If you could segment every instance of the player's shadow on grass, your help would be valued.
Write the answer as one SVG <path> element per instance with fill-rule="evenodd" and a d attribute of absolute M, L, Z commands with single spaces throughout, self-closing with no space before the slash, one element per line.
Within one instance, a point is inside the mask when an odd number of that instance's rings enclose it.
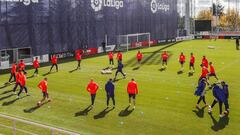
<path fill-rule="evenodd" d="M 160 68 L 159 71 L 161 72 L 166 71 L 166 68 Z"/>
<path fill-rule="evenodd" d="M 119 79 L 114 79 L 113 82 L 117 82 L 124 79 L 125 78 L 117 78 Z"/>
<path fill-rule="evenodd" d="M 70 71 L 68 72 L 71 73 L 72 73 L 78 70 L 79 69 L 74 69 Z"/>
<path fill-rule="evenodd" d="M 130 115 L 134 110 L 134 109 L 129 110 L 130 106 L 128 106 L 123 110 L 119 113 L 120 118 L 121 117 L 125 117 Z"/>
<path fill-rule="evenodd" d="M 204 111 L 206 107 L 202 107 L 201 109 L 193 110 L 192 110 L 199 118 L 203 118 L 204 116 Z"/>
<path fill-rule="evenodd" d="M 27 77 L 27 79 L 31 79 L 35 77 L 34 75 Z"/>
<path fill-rule="evenodd" d="M 108 109 L 110 108 L 105 108 L 105 109 L 96 115 L 95 114 L 94 119 L 98 119 L 103 118 L 110 112 L 114 110 L 114 108 Z"/>
<path fill-rule="evenodd" d="M 43 106 L 44 105 L 48 103 L 49 102 L 45 102 L 40 106 L 37 105 L 28 109 L 27 109 L 22 110 L 26 113 L 32 113 Z"/>
<path fill-rule="evenodd" d="M 11 85 L 10 83 L 5 83 L 4 85 L 0 87 L 0 89 L 3 89 Z"/>
<path fill-rule="evenodd" d="M 213 124 L 213 126 L 211 126 L 211 129 L 216 132 L 220 131 L 218 130 L 223 130 L 225 127 L 226 129 L 226 127 L 229 123 L 229 117 L 227 116 L 223 116 L 225 117 L 219 118 L 218 122 L 212 115 L 213 114 L 209 114 L 212 120 Z"/>
<path fill-rule="evenodd" d="M 15 95 L 13 94 L 11 94 L 0 98 L 0 101 L 7 99 Z"/>
<path fill-rule="evenodd" d="M 179 75 L 180 75 L 184 73 L 182 70 L 181 70 L 176 73 Z"/>
<path fill-rule="evenodd" d="M 132 69 L 133 71 L 141 69 L 140 68 L 140 66 L 138 66 Z"/>
<path fill-rule="evenodd" d="M 12 90 L 7 90 L 9 91 L 5 91 L 0 94 L 0 95 L 4 95 L 9 93 L 14 91 Z"/>
<path fill-rule="evenodd" d="M 43 76 L 47 76 L 51 74 L 57 73 L 57 71 L 53 72 L 48 72 L 44 74 L 43 75 Z"/>
<path fill-rule="evenodd" d="M 93 109 L 91 105 L 89 106 L 83 110 L 79 112 L 75 113 L 75 117 L 82 116 L 87 116 L 89 112 Z"/>
<path fill-rule="evenodd" d="M 188 75 L 188 77 L 192 77 L 194 74 L 195 73 L 189 72 Z"/>
<path fill-rule="evenodd" d="M 23 96 L 25 97 L 17 98 L 16 99 L 6 102 L 3 103 L 2 106 L 8 106 L 13 104 L 17 101 L 26 97 L 28 96 Z"/>

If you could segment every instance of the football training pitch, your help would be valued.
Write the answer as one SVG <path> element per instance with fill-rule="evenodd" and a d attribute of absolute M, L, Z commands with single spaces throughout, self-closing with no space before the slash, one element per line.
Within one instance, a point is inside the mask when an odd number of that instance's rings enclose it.
<path fill-rule="evenodd" d="M 3 87 L 5 82 L 9 79 L 9 74 L 1 75 L 0 78 L 0 113 L 18 117 L 56 127 L 60 127 L 86 135 L 187 135 L 213 135 L 217 134 L 226 135 L 240 135 L 240 128 L 239 124 L 240 120 L 240 51 L 235 51 L 235 40 L 194 40 L 171 44 L 143 49 L 141 50 L 144 56 L 141 67 L 137 68 L 136 54 L 138 50 L 129 51 L 123 54 L 124 71 L 127 75 L 127 79 L 121 79 L 121 75 L 118 76 L 119 80 L 115 83 L 116 87 L 115 95 L 116 101 L 116 109 L 106 109 L 106 95 L 104 86 L 108 79 L 114 77 L 115 69 L 111 75 L 103 75 L 99 72 L 108 66 L 108 59 L 107 55 L 83 60 L 81 64 L 81 70 L 69 73 L 77 67 L 77 61 L 59 64 L 59 72 L 47 75 L 48 79 L 48 89 L 52 102 L 45 104 L 39 108 L 35 107 L 38 100 L 42 98 L 41 90 L 37 89 L 37 84 L 44 78 L 43 74 L 47 73 L 50 67 L 41 67 L 39 77 L 31 78 L 27 79 L 27 86 L 31 96 L 25 97 L 22 93 L 22 98 L 16 101 L 16 96 L 11 91 L 14 85 Z M 214 107 L 212 115 L 208 115 L 208 108 L 197 110 L 195 107 L 198 97 L 194 96 L 194 92 L 197 86 L 197 82 L 201 72 L 200 64 L 203 54 L 208 58 L 209 62 L 213 62 L 217 74 L 220 79 L 225 81 L 229 84 L 230 100 L 229 98 L 230 112 L 229 116 L 220 119 L 218 105 Z M 134 78 L 138 84 L 139 90 L 139 94 L 136 101 L 136 109 L 128 108 L 128 96 L 126 88 L 131 78 Z M 91 110 L 87 109 L 90 104 L 90 97 L 85 88 L 92 77 L 100 86 L 96 99 L 95 107 Z M 34 133 L 42 135 L 52 133 L 43 129 L 19 123 L 17 127 Z M 192 76 L 188 76 L 189 58 L 192 51 L 196 58 L 196 73 Z M 167 70 L 160 72 L 161 64 L 161 55 L 162 51 L 167 51 L 170 55 Z M 181 52 L 184 52 L 187 60 L 183 74 L 177 74 L 180 68 L 178 57 Z M 208 91 L 206 95 L 206 100 L 210 105 L 213 100 L 212 91 Z M 5 134 L 12 134 L 12 130 L 0 127 L 0 133 Z M 10 121 L 4 119 L 0 119 L 0 124 L 7 125 L 11 125 Z M 33 74 L 34 70 L 28 70 L 28 77 Z M 216 49 L 209 49 L 208 46 L 214 46 Z M 211 78 L 210 81 L 215 83 L 215 78 Z M 117 62 L 115 58 L 115 68 Z M 24 134 L 20 132 L 17 134 Z"/>

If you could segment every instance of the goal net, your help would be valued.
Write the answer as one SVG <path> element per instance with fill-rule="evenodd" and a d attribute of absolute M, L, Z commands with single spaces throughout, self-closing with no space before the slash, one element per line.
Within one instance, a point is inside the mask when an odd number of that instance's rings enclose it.
<path fill-rule="evenodd" d="M 149 33 L 138 33 L 134 34 L 120 35 L 117 36 L 117 50 L 120 51 L 127 51 L 133 49 L 145 47 L 150 47 L 151 45 L 151 34 Z"/>

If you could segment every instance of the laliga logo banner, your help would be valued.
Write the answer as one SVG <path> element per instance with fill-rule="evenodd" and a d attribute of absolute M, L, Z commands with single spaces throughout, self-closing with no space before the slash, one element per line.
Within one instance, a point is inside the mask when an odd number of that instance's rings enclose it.
<path fill-rule="evenodd" d="M 170 10 L 170 5 L 168 4 L 157 2 L 157 0 L 152 0 L 151 3 L 151 9 L 152 13 L 156 13 L 158 11 L 162 11 L 166 12 Z"/>
<path fill-rule="evenodd" d="M 91 0 L 91 6 L 95 12 L 101 11 L 100 10 L 104 7 L 109 7 L 118 9 L 123 8 L 123 0 Z"/>
<path fill-rule="evenodd" d="M 31 4 L 32 3 L 39 3 L 39 0 L 0 0 L 0 2 L 11 2 L 22 3 L 27 6 Z"/>

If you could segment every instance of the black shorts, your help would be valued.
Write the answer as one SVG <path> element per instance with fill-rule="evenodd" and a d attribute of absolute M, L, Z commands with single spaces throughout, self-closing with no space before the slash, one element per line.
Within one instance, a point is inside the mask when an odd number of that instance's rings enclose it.
<path fill-rule="evenodd" d="M 194 67 L 194 63 L 190 63 L 190 67 Z"/>
<path fill-rule="evenodd" d="M 167 61 L 168 60 L 163 60 L 163 63 L 166 63 Z"/>
<path fill-rule="evenodd" d="M 48 98 L 49 97 L 47 92 L 41 92 L 43 93 L 43 97 L 46 98 Z"/>
<path fill-rule="evenodd" d="M 129 94 L 129 98 L 131 98 L 135 99 L 136 98 L 136 94 Z"/>
<path fill-rule="evenodd" d="M 184 61 L 180 61 L 180 63 L 182 66 L 185 62 Z"/>
<path fill-rule="evenodd" d="M 138 63 L 139 62 L 143 59 L 138 59 Z"/>
<path fill-rule="evenodd" d="M 216 76 L 216 74 L 214 73 L 210 73 L 209 76 Z"/>

